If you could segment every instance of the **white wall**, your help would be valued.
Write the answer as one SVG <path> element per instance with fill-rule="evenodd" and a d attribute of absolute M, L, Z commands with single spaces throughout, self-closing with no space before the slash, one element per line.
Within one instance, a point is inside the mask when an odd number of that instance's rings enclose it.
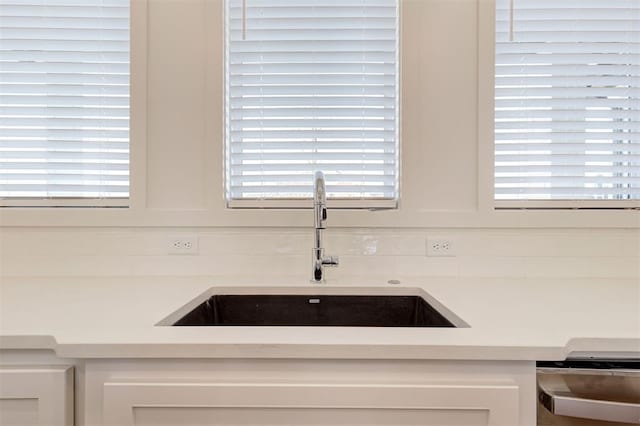
<path fill-rule="evenodd" d="M 305 275 L 309 264 L 311 212 L 307 211 L 241 211 L 225 209 L 222 194 L 222 9 L 220 0 L 134 0 L 133 66 L 132 177 L 134 190 L 131 209 L 5 209 L 0 211 L 0 275 L 127 275 L 162 274 L 185 275 L 231 274 L 248 264 L 270 273 L 292 271 Z M 342 265 L 333 274 L 375 273 L 462 276 L 583 276 L 640 277 L 640 214 L 629 211 L 493 211 L 490 186 L 491 140 L 491 48 L 486 17 L 490 17 L 490 0 L 402 0 L 402 202 L 398 212 L 330 212 L 326 246 L 330 253 L 342 256 Z M 186 232 L 200 236 L 200 254 L 195 256 L 166 256 L 166 236 Z M 426 258 L 424 240 L 427 235 L 455 236 L 460 254 L 455 258 Z"/>
<path fill-rule="evenodd" d="M 402 82 L 404 89 L 402 98 L 403 210 L 477 210 L 477 7 L 474 0 L 441 1 L 407 0 L 403 4 L 402 27 L 403 31 Z M 155 209 L 202 209 L 222 206 L 222 137 L 223 133 L 222 48 L 223 42 L 221 1 L 179 0 L 153 0 L 149 3 L 148 108 L 148 134 L 147 207 Z M 212 177 L 207 170 L 216 170 Z"/>
<path fill-rule="evenodd" d="M 381 229 L 329 229 L 326 234 L 327 254 L 339 255 L 341 263 L 338 268 L 327 269 L 328 279 L 360 275 L 372 275 L 379 279 L 393 279 L 400 276 L 497 277 L 532 278 L 559 277 L 640 278 L 640 233 L 636 230 L 562 230 L 540 229 L 536 230 Z M 259 273 L 272 276 L 294 274 L 303 278 L 301 283 L 306 283 L 311 263 L 312 231 L 304 229 L 285 230 L 273 228 L 201 229 L 175 228 L 71 229 L 67 228 L 27 229 L 3 229 L 0 250 L 0 266 L 2 276 L 85 276 L 96 275 L 115 276 L 170 275 L 174 276 L 243 275 Z M 166 249 L 170 235 L 197 235 L 200 252 L 196 255 L 168 255 Z M 456 257 L 426 257 L 426 236 L 441 236 L 454 238 Z"/>

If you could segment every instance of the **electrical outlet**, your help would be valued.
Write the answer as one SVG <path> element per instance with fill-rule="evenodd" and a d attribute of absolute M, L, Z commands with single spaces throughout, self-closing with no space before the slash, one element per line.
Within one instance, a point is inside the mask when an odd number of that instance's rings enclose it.
<path fill-rule="evenodd" d="M 198 253 L 198 238 L 195 236 L 176 236 L 167 238 L 167 250 L 168 254 L 172 254 L 191 255 Z"/>
<path fill-rule="evenodd" d="M 427 256 L 434 257 L 449 257 L 456 256 L 454 241 L 450 238 L 427 238 L 426 242 L 427 246 Z"/>

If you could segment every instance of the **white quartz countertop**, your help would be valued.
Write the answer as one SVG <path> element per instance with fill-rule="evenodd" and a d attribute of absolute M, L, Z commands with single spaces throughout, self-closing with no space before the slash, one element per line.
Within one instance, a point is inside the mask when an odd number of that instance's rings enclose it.
<path fill-rule="evenodd" d="M 559 360 L 570 354 L 622 353 L 640 355 L 640 282 L 636 280 L 606 279 L 539 279 L 402 277 L 400 285 L 389 286 L 387 278 L 374 280 L 354 277 L 328 283 L 322 288 L 344 287 L 421 288 L 468 324 L 468 328 L 253 327 L 178 327 L 156 326 L 158 322 L 212 287 L 247 286 L 279 286 L 308 287 L 313 285 L 302 277 L 283 277 L 258 280 L 254 277 L 95 277 L 39 278 L 3 278 L 0 284 L 0 349 L 52 349 L 59 357 L 80 358 L 343 358 L 513 360 Z"/>

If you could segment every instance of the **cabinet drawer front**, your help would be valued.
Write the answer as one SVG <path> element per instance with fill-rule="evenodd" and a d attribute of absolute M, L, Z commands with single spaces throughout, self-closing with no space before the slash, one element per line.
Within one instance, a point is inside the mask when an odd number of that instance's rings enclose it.
<path fill-rule="evenodd" d="M 64 366 L 43 367 L 39 366 L 29 367 L 21 366 L 0 367 L 0 424 L 4 426 L 16 426 L 20 425 L 39 426 L 73 426 L 74 419 L 73 414 L 74 391 L 73 386 L 73 368 Z"/>
<path fill-rule="evenodd" d="M 298 384 L 170 383 L 109 382 L 104 384 L 104 425 L 114 426 L 171 425 L 297 425 L 301 424 L 318 425 L 406 425 L 413 424 L 512 426 L 518 424 L 518 388 L 516 384 L 474 385 L 447 384 L 427 385 L 389 385 L 377 384 L 355 385 L 302 385 Z"/>

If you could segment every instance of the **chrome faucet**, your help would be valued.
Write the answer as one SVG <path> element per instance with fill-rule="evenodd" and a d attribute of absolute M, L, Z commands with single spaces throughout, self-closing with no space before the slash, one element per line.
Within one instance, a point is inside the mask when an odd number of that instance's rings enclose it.
<path fill-rule="evenodd" d="M 324 175 L 321 171 L 316 171 L 314 181 L 314 217 L 315 239 L 315 244 L 312 250 L 312 282 L 319 283 L 324 282 L 324 266 L 338 266 L 339 262 L 338 257 L 330 256 L 325 257 L 322 245 L 322 232 L 325 228 L 325 222 L 327 218 L 326 193 Z"/>

